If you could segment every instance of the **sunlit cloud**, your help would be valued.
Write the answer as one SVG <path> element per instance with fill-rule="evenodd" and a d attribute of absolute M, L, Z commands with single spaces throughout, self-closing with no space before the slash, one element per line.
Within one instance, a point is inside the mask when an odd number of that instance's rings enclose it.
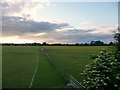
<path fill-rule="evenodd" d="M 39 20 L 41 20 L 37 18 L 40 18 L 40 14 L 39 12 L 41 12 L 41 11 L 44 7 L 48 7 L 52 6 L 50 2 L 48 1 L 50 0 L 42 0 L 38 2 L 36 0 L 36 2 L 32 0 L 25 1 L 19 0 L 4 0 L 0 3 L 2 4 L 2 9 L 3 13 L 1 13 L 5 16 L 15 16 L 24 17 L 28 19 Z M 42 19 L 44 17 L 42 16 L 41 16 Z"/>
<path fill-rule="evenodd" d="M 110 26 L 103 26 L 93 27 L 96 29 L 92 32 L 90 33 L 99 34 L 114 34 L 114 31 L 115 33 L 118 29 L 118 25 L 114 25 Z"/>
<path fill-rule="evenodd" d="M 30 37 L 35 36 L 42 36 L 46 34 L 47 33 L 42 32 L 44 33 L 29 33 L 31 32 L 22 34 L 22 36 L 32 36 Z"/>
<path fill-rule="evenodd" d="M 27 43 L 33 43 L 34 41 L 35 40 L 26 39 L 22 39 L 24 38 L 20 39 L 19 36 L 11 36 L 9 37 L 0 38 L 0 42 L 3 43 L 22 43 L 20 42 Z"/>

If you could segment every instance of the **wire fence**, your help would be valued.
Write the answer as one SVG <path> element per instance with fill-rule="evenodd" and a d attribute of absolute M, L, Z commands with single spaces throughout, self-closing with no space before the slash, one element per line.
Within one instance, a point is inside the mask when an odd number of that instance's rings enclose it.
<path fill-rule="evenodd" d="M 85 88 L 80 82 L 75 79 L 72 75 L 68 74 L 69 78 L 69 85 L 73 86 L 75 88 Z"/>
<path fill-rule="evenodd" d="M 62 67 L 60 63 L 56 62 L 56 60 L 54 60 L 52 56 L 48 51 L 47 49 L 43 48 L 41 50 L 44 55 L 46 55 L 51 62 L 60 73 L 68 82 L 69 83 L 65 86 L 68 88 L 86 88 L 84 86 L 71 75 L 66 72 Z"/>

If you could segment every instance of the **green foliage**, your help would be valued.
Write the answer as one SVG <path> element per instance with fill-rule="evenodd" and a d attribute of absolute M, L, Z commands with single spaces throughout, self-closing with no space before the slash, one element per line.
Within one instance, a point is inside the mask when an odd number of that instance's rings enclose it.
<path fill-rule="evenodd" d="M 117 52 L 117 53 L 120 52 L 120 31 L 119 33 L 115 33 L 115 36 L 114 37 L 116 41 L 115 44 Z"/>
<path fill-rule="evenodd" d="M 104 42 L 100 41 L 91 41 L 90 45 L 91 43 L 92 46 L 96 45 L 94 46 L 99 46 L 104 45 Z"/>
<path fill-rule="evenodd" d="M 120 63 L 118 59 L 117 60 L 116 56 L 118 57 L 118 55 L 116 55 L 115 54 L 113 51 L 109 50 L 110 51 L 102 50 L 98 56 L 96 56 L 92 55 L 93 59 L 92 57 L 93 60 L 91 64 L 87 65 L 86 64 L 86 68 L 85 70 L 82 74 L 85 76 L 85 80 L 83 81 L 83 85 L 84 84 L 86 88 L 103 90 L 107 89 L 108 90 L 120 90 Z"/>

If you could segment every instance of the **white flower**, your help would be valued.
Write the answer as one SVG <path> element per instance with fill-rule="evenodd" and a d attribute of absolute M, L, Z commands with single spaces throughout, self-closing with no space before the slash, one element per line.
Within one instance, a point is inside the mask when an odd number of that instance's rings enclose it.
<path fill-rule="evenodd" d="M 115 84 L 114 86 L 116 87 L 119 86 Z"/>
<path fill-rule="evenodd" d="M 106 79 L 111 79 L 108 77 L 106 77 Z"/>
<path fill-rule="evenodd" d="M 116 76 L 116 79 L 120 79 L 120 77 L 118 76 Z"/>
<path fill-rule="evenodd" d="M 106 85 L 108 84 L 104 82 L 103 84 Z"/>

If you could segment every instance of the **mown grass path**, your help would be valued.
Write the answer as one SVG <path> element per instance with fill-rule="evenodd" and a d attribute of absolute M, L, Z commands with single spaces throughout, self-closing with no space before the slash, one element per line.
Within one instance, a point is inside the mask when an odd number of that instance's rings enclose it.
<path fill-rule="evenodd" d="M 66 79 L 65 81 L 64 77 L 62 77 L 55 67 L 46 56 L 42 53 L 41 48 L 39 48 L 38 53 L 38 66 L 36 74 L 31 88 L 57 88 L 64 87 L 66 84 Z"/>

